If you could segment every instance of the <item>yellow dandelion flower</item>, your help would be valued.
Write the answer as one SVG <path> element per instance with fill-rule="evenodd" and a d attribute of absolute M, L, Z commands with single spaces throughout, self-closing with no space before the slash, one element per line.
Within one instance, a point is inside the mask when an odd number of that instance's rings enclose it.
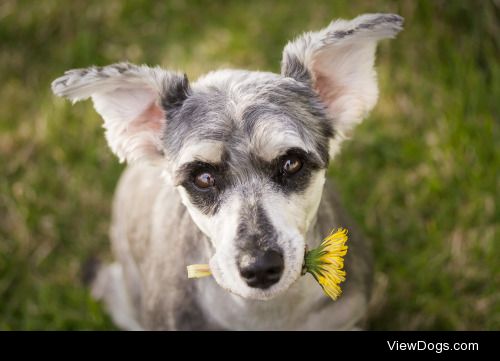
<path fill-rule="evenodd" d="M 344 265 L 343 257 L 346 255 L 348 248 L 346 244 L 348 238 L 346 229 L 339 228 L 337 231 L 332 230 L 329 236 L 326 237 L 319 247 L 307 252 L 305 258 L 305 271 L 311 274 L 318 282 L 328 296 L 335 300 L 339 297 L 342 291 L 339 285 L 341 282 L 345 281 L 346 273 L 343 269 Z"/>
<path fill-rule="evenodd" d="M 199 278 L 209 276 L 212 274 L 210 268 L 208 264 L 195 264 L 187 266 L 188 276 L 188 278 Z"/>

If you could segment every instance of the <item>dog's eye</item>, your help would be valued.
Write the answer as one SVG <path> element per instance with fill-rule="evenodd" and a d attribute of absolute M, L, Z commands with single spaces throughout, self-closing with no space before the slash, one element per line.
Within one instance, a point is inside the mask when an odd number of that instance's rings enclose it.
<path fill-rule="evenodd" d="M 194 180 L 194 184 L 199 188 L 205 190 L 215 185 L 215 179 L 213 175 L 211 173 L 207 172 L 202 172 L 195 176 Z"/>
<path fill-rule="evenodd" d="M 285 174 L 290 175 L 292 175 L 298 172 L 302 167 L 303 163 L 299 157 L 291 155 L 284 158 L 282 167 Z"/>

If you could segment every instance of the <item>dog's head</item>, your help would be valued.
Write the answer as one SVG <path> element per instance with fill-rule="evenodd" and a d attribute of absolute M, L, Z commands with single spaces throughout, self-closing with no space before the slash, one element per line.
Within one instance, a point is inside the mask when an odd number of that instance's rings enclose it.
<path fill-rule="evenodd" d="M 402 18 L 396 15 L 371 14 L 361 16 L 351 21 L 337 21 L 318 32 L 304 34 L 286 46 L 283 53 L 281 74 L 225 70 L 210 73 L 191 85 L 185 75 L 155 68 L 124 63 L 101 67 L 72 70 L 53 82 L 54 93 L 76 101 L 91 97 L 97 110 L 103 118 L 109 145 L 119 158 L 131 162 L 145 161 L 165 167 L 165 172 L 176 187 L 194 222 L 210 238 L 214 251 L 210 264 L 216 280 L 223 287 L 243 297 L 258 299 L 269 299 L 284 291 L 300 276 L 304 257 L 306 234 L 313 223 L 321 199 L 326 169 L 342 141 L 375 105 L 378 93 L 374 63 L 376 44 L 378 40 L 395 36 L 402 28 Z"/>

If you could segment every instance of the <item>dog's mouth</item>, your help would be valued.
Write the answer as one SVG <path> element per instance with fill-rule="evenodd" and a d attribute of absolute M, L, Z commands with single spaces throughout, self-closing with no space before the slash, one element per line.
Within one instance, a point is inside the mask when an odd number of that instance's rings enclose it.
<path fill-rule="evenodd" d="M 215 280 L 219 286 L 230 293 L 245 299 L 265 301 L 270 300 L 286 292 L 302 275 L 303 259 L 304 255 L 302 254 L 294 258 L 297 262 L 285 262 L 285 266 L 278 281 L 270 285 L 266 285 L 263 287 L 251 287 L 238 271 L 236 266 L 230 268 L 226 265 L 222 266 L 218 260 L 217 254 L 213 256 L 210 261 L 210 269 Z"/>

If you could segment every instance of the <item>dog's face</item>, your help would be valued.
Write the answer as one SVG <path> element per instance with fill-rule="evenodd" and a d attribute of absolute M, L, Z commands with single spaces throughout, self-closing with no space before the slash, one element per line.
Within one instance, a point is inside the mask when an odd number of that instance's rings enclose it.
<path fill-rule="evenodd" d="M 305 34 L 284 48 L 281 74 L 225 70 L 211 73 L 190 85 L 186 76 L 156 68 L 121 64 L 70 71 L 53 83 L 54 92 L 76 101 L 92 96 L 96 110 L 104 117 L 107 138 L 112 150 L 122 159 L 133 161 L 145 160 L 164 167 L 169 179 L 178 190 L 194 222 L 210 238 L 214 251 L 210 264 L 215 280 L 224 288 L 243 297 L 265 300 L 282 293 L 300 276 L 304 257 L 306 235 L 313 222 L 320 203 L 327 165 L 350 130 L 375 106 L 378 91 L 373 67 L 376 42 L 380 39 L 393 36 L 401 29 L 402 19 L 395 15 L 375 14 L 361 16 L 349 22 L 339 20 L 320 32 Z"/>
<path fill-rule="evenodd" d="M 244 297 L 264 299 L 271 297 L 290 286 L 300 274 L 304 257 L 305 235 L 316 213 L 321 196 L 328 159 L 329 140 L 332 136 L 332 125 L 319 98 L 308 85 L 293 79 L 272 74 L 235 71 L 223 71 L 210 74 L 194 85 L 189 96 L 177 110 L 171 112 L 170 125 L 171 131 L 166 130 L 164 140 L 167 157 L 171 159 L 173 179 L 194 221 L 211 240 L 215 252 L 210 263 L 215 279 L 224 287 Z"/>

